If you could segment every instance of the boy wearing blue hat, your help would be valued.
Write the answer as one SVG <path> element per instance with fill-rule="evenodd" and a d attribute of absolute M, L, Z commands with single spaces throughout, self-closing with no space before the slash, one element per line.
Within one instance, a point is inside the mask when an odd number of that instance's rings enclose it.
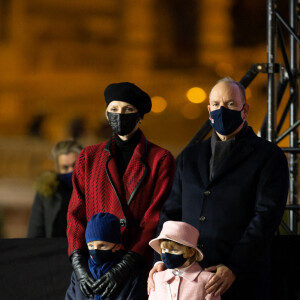
<path fill-rule="evenodd" d="M 87 245 L 89 253 L 88 263 L 91 285 L 102 276 L 113 266 L 121 260 L 126 251 L 122 249 L 121 238 L 120 221 L 116 216 L 109 213 L 98 213 L 93 216 L 87 225 L 85 235 Z M 137 269 L 129 276 L 119 293 L 109 298 L 102 298 L 100 294 L 94 294 L 94 300 L 101 300 L 108 299 L 113 300 L 127 300 L 125 299 L 137 300 L 144 299 L 146 289 L 145 280 L 142 269 Z M 81 283 L 77 281 L 75 273 L 73 271 L 71 278 L 71 283 L 66 293 L 65 300 L 87 300 L 88 298 L 82 294 L 79 284 L 80 286 Z M 87 285 L 80 287 L 85 289 L 90 289 Z M 93 294 L 93 291 L 89 290 L 89 294 Z"/>

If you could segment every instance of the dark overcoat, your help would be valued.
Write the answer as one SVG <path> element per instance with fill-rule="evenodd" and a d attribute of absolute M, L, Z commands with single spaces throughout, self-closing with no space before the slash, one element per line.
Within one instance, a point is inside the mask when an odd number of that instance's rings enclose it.
<path fill-rule="evenodd" d="M 68 205 L 72 194 L 72 189 L 67 188 L 60 182 L 56 191 L 54 191 L 52 195 L 47 196 L 37 193 L 34 200 L 31 212 L 28 229 L 28 238 L 39 238 L 44 237 L 48 238 L 53 237 L 66 237 L 67 220 L 66 222 Z"/>
<path fill-rule="evenodd" d="M 171 193 L 164 205 L 159 224 L 159 229 L 166 220 L 182 220 L 196 227 L 200 233 L 198 245 L 204 252 L 204 260 L 200 263 L 203 268 L 220 264 L 225 264 L 238 276 L 236 281 L 222 299 L 265 299 L 268 288 L 270 249 L 271 240 L 281 220 L 287 198 L 289 178 L 287 160 L 281 149 L 274 144 L 256 136 L 250 126 L 246 133 L 238 140 L 227 158 L 220 164 L 211 180 L 209 174 L 209 164 L 211 156 L 211 138 L 203 142 L 194 145 L 184 150 L 178 158 L 178 163 Z"/>

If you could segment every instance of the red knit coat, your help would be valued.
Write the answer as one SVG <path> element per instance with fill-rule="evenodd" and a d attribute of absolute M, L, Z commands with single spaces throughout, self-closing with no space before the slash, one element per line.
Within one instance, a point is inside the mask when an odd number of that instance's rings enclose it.
<path fill-rule="evenodd" d="M 79 154 L 73 174 L 73 193 L 70 201 L 67 218 L 68 222 L 67 232 L 69 256 L 76 249 L 86 249 L 85 234 L 86 225 L 93 215 L 100 212 L 108 212 L 117 216 L 125 226 L 121 227 L 122 231 L 122 240 L 126 249 L 137 252 L 147 260 L 152 258 L 152 249 L 147 244 L 155 235 L 161 208 L 170 191 L 175 170 L 175 160 L 170 152 L 147 141 L 142 133 L 141 138 L 136 147 L 121 181 L 119 177 L 116 161 L 116 148 L 114 135 L 110 141 L 87 147 Z"/>

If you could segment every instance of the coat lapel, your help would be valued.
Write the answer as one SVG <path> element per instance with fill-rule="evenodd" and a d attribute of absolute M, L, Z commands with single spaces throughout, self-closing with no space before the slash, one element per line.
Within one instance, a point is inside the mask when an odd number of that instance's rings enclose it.
<path fill-rule="evenodd" d="M 123 176 L 123 182 L 125 193 L 127 204 L 130 205 L 139 188 L 143 182 L 147 174 L 148 168 L 144 160 L 147 153 L 148 142 L 145 137 L 141 132 L 141 140 L 137 145 L 125 172 Z"/>
<path fill-rule="evenodd" d="M 216 180 L 222 176 L 224 174 L 229 171 L 233 169 L 243 161 L 249 155 L 254 151 L 254 147 L 252 143 L 251 139 L 246 138 L 245 140 L 244 136 L 233 148 L 226 160 L 224 161 L 216 171 L 210 183 L 214 182 Z M 253 132 L 252 128 L 250 134 L 246 134 L 246 136 L 251 136 Z"/>
<path fill-rule="evenodd" d="M 168 282 L 175 277 L 175 276 L 172 271 L 171 269 L 166 269 L 166 270 L 160 273 L 159 272 L 160 280 L 160 281 L 168 283 L 166 282 Z"/>
<path fill-rule="evenodd" d="M 194 262 L 191 266 L 186 269 L 186 270 L 182 275 L 182 277 L 189 281 L 194 281 L 199 275 L 202 271 L 202 269 L 200 265 L 196 262 Z"/>
<path fill-rule="evenodd" d="M 209 163 L 211 155 L 211 138 L 210 138 L 206 140 L 201 144 L 198 155 L 198 169 L 203 182 L 204 186 L 207 186 L 209 182 Z"/>
<path fill-rule="evenodd" d="M 116 161 L 113 156 L 114 155 L 111 154 L 115 152 L 113 148 L 114 146 L 113 138 L 109 141 L 108 141 L 106 146 L 105 147 L 105 151 L 107 151 L 108 155 L 107 159 L 106 160 L 105 167 L 106 173 L 112 186 L 115 193 L 120 202 L 123 197 L 123 195 L 122 188 L 120 180 L 117 166 Z"/>

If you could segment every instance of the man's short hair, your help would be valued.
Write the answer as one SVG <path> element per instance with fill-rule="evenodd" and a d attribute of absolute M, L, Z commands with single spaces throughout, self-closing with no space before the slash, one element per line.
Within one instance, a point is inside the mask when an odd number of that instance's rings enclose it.
<path fill-rule="evenodd" d="M 69 140 L 63 140 L 59 142 L 53 147 L 52 152 L 52 156 L 56 163 L 57 163 L 59 155 L 64 154 L 68 154 L 73 152 L 79 154 L 83 148 L 78 142 L 72 139 L 67 139 Z"/>
<path fill-rule="evenodd" d="M 230 77 L 226 77 L 224 78 L 223 78 L 218 81 L 217 82 L 212 88 L 211 90 L 218 84 L 222 82 L 228 83 L 231 84 L 235 84 L 240 90 L 242 97 L 242 101 L 244 105 L 246 102 L 246 98 L 245 89 L 244 87 L 240 82 L 236 81 Z M 209 101 L 210 99 L 210 93 L 209 95 Z"/>

